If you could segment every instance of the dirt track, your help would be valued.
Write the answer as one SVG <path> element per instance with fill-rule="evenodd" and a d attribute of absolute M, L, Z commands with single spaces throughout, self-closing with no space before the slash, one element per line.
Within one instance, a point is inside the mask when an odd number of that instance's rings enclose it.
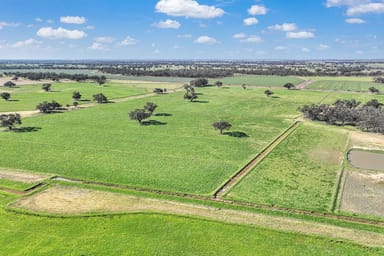
<path fill-rule="evenodd" d="M 128 212 L 153 212 L 186 216 L 195 216 L 213 220 L 239 224 L 243 224 L 252 225 L 265 228 L 328 237 L 335 239 L 342 239 L 369 246 L 377 246 L 384 247 L 384 234 L 358 230 L 313 222 L 295 219 L 287 217 L 279 217 L 242 211 L 223 209 L 212 207 L 164 200 L 144 198 L 108 192 L 97 191 L 67 186 L 55 186 L 34 195 L 20 199 L 11 206 L 15 207 L 40 212 L 63 214 L 77 214 L 115 212 L 115 213 Z"/>

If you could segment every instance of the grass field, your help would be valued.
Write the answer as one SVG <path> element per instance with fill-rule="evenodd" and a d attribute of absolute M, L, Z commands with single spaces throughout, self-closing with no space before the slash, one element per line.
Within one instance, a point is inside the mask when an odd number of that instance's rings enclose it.
<path fill-rule="evenodd" d="M 297 114 L 297 107 L 306 103 L 319 101 L 325 94 L 318 92 L 310 92 L 279 90 L 274 93 L 279 98 L 265 97 L 262 89 L 246 90 L 239 88 L 223 89 L 210 88 L 197 91 L 204 93 L 199 97 L 200 102 L 191 103 L 182 99 L 183 93 L 156 96 L 149 98 L 100 106 L 56 115 L 44 115 L 24 120 L 23 126 L 43 128 L 37 132 L 25 133 L 0 133 L 1 152 L 0 166 L 4 167 L 54 173 L 74 177 L 153 188 L 202 194 L 210 193 L 235 172 L 284 129 L 290 125 Z M 152 101 L 160 105 L 156 113 L 165 113 L 170 115 L 153 116 L 152 119 L 164 124 L 141 126 L 136 122 L 128 120 L 128 112 L 144 105 L 146 101 Z M 232 132 L 240 132 L 249 137 L 239 138 L 219 135 L 212 127 L 212 123 L 221 119 L 229 120 L 233 125 Z"/>
<path fill-rule="evenodd" d="M 8 88 L 4 87 L 0 89 L 0 92 L 8 92 L 12 95 L 10 101 L 0 100 L 0 112 L 28 110 L 34 110 L 37 104 L 44 101 L 50 101 L 55 100 L 64 106 L 68 104 L 72 105 L 74 101 L 72 98 L 73 91 L 79 91 L 82 95 L 82 100 L 88 100 L 92 101 L 93 99 L 92 95 L 99 93 L 102 93 L 110 99 L 119 98 L 127 96 L 141 94 L 153 91 L 145 87 L 145 84 L 108 83 L 104 86 L 100 86 L 95 83 L 77 83 L 71 82 L 69 83 L 53 83 L 51 89 L 53 91 L 47 92 L 42 90 L 41 85 L 36 84 L 34 85 L 21 85 L 15 88 Z M 88 101 L 79 101 L 79 104 L 86 103 Z"/>
<path fill-rule="evenodd" d="M 0 187 L 2 187 L 19 190 L 24 190 L 31 187 L 37 183 L 27 183 L 15 181 L 7 180 L 9 179 L 4 179 L 0 178 Z"/>
<path fill-rule="evenodd" d="M 341 130 L 323 125 L 305 123 L 301 126 L 289 137 L 284 141 L 228 194 L 228 197 L 240 200 L 263 204 L 294 208 L 327 211 L 332 203 L 332 195 L 334 191 L 336 179 L 344 153 L 347 137 L 346 133 Z"/>
<path fill-rule="evenodd" d="M 370 81 L 360 81 L 338 80 L 320 80 L 311 84 L 307 87 L 308 89 L 329 90 L 355 91 L 358 92 L 368 92 L 369 87 L 374 87 L 380 90 L 380 91 L 384 90 L 384 84 L 374 83 Z"/>
<path fill-rule="evenodd" d="M 0 195 L 0 245 L 2 254 L 9 255 L 122 255 L 260 255 L 382 255 L 384 250 L 375 248 L 369 248 L 345 242 L 339 242 L 328 239 L 274 231 L 247 226 L 227 224 L 199 219 L 156 214 L 135 214 L 105 217 L 81 218 L 51 218 L 17 214 L 5 211 L 3 207 L 11 198 Z"/>
<path fill-rule="evenodd" d="M 289 83 L 298 84 L 304 81 L 303 79 L 297 77 L 287 76 L 272 76 L 252 75 L 235 75 L 237 76 L 223 78 L 221 79 L 210 79 L 210 83 L 214 84 L 215 81 L 221 81 L 226 85 L 240 85 L 245 84 L 248 86 L 260 86 L 265 87 L 269 86 L 274 87 L 282 87 L 284 84 Z"/>

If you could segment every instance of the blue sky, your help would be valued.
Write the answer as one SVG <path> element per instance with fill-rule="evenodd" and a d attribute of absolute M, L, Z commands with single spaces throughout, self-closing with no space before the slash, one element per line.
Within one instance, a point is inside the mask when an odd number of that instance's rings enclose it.
<path fill-rule="evenodd" d="M 253 60 L 274 59 L 384 59 L 384 0 L 183 0 L 23 0 L 0 0 L 0 59 L 248 59 Z"/>

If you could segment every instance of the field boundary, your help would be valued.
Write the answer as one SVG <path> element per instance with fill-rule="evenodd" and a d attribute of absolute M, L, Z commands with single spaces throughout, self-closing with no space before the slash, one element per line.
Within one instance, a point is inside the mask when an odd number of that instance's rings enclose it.
<path fill-rule="evenodd" d="M 281 133 L 271 142 L 258 153 L 254 158 L 238 171 L 228 180 L 216 190 L 213 194 L 214 198 L 220 197 L 225 194 L 232 188 L 256 166 L 265 158 L 283 141 L 294 131 L 296 130 L 301 123 L 301 121 L 297 120 Z"/>
<path fill-rule="evenodd" d="M 345 170 L 345 160 L 347 159 L 349 150 L 348 150 L 350 142 L 350 136 L 348 132 L 348 136 L 345 147 L 344 146 L 343 158 L 340 164 L 340 168 L 338 173 L 336 181 L 336 185 L 332 197 L 330 211 L 334 213 L 337 208 L 339 199 L 341 199 L 341 197 L 340 195 L 344 192 L 340 190 L 344 187 L 342 185 L 342 181 L 344 176 Z"/>

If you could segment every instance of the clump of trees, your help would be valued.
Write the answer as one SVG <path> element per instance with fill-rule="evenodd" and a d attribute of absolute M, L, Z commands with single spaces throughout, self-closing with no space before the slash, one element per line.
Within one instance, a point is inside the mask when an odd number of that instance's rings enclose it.
<path fill-rule="evenodd" d="M 8 127 L 9 130 L 12 130 L 15 124 L 21 124 L 21 116 L 17 113 L 13 114 L 4 114 L 0 115 L 0 123 L 2 127 Z"/>
<path fill-rule="evenodd" d="M 0 95 L 1 98 L 7 101 L 10 99 L 11 95 L 10 93 L 6 92 L 2 92 Z"/>
<path fill-rule="evenodd" d="M 11 88 L 15 87 L 17 85 L 15 83 L 11 81 L 8 81 L 4 83 L 3 86 Z"/>
<path fill-rule="evenodd" d="M 108 100 L 106 96 L 102 93 L 98 93 L 98 94 L 93 95 L 93 99 L 98 103 L 108 103 Z"/>
<path fill-rule="evenodd" d="M 45 101 L 41 103 L 40 103 L 35 107 L 42 113 L 51 113 L 59 109 L 62 105 L 57 102 L 53 100 L 54 101 L 50 102 Z"/>
<path fill-rule="evenodd" d="M 190 81 L 190 85 L 193 87 L 204 87 L 208 86 L 208 80 L 204 78 L 200 78 Z"/>
<path fill-rule="evenodd" d="M 135 120 L 139 122 L 140 125 L 142 125 L 142 121 L 150 117 L 153 113 L 157 107 L 157 104 L 156 104 L 152 102 L 147 102 L 143 109 L 136 109 L 134 110 L 129 113 L 129 117 L 131 120 Z"/>
<path fill-rule="evenodd" d="M 49 80 L 58 81 L 61 79 L 66 79 L 76 81 L 76 82 L 93 81 L 97 82 L 100 86 L 106 82 L 106 77 L 104 76 L 91 76 L 84 74 L 76 74 L 58 73 L 60 74 L 53 72 L 34 72 L 30 71 L 32 72 L 5 72 L 5 75 L 9 76 L 13 75 L 17 77 L 22 77 L 27 79 L 36 81 L 41 80 Z"/>
<path fill-rule="evenodd" d="M 184 99 L 186 99 L 190 101 L 191 102 L 192 102 L 199 97 L 197 95 L 195 92 L 194 86 L 186 84 L 185 83 L 184 88 L 186 91 L 186 93 L 184 95 Z"/>
<path fill-rule="evenodd" d="M 220 131 L 220 135 L 224 134 L 223 133 L 223 130 L 229 130 L 232 126 L 229 122 L 224 120 L 220 120 L 220 121 L 215 122 L 211 125 L 216 129 L 214 130 L 218 130 Z"/>
<path fill-rule="evenodd" d="M 355 126 L 364 131 L 380 133 L 384 134 L 384 113 L 383 104 L 374 99 L 362 105 L 360 101 L 353 100 L 337 100 L 333 105 L 325 104 L 319 104 L 305 105 L 299 109 L 304 114 L 305 118 L 316 121 L 321 121 L 333 125 L 348 125 Z"/>
<path fill-rule="evenodd" d="M 220 88 L 221 87 L 223 86 L 223 82 L 219 81 L 217 81 L 216 80 L 215 85 Z"/>

